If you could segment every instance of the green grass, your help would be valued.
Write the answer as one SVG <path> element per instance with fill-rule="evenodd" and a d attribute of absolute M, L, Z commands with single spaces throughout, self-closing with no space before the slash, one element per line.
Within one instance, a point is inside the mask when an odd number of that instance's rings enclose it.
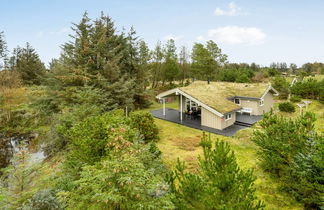
<path fill-rule="evenodd" d="M 151 106 L 148 108 L 140 110 L 143 111 L 149 111 L 163 108 L 163 104 L 161 104 L 155 101 L 153 101 Z M 168 108 L 179 109 L 178 102 L 179 104 L 178 99 L 178 97 L 175 97 L 175 100 L 171 103 L 166 103 L 166 107 Z"/>
<path fill-rule="evenodd" d="M 290 196 L 284 192 L 279 191 L 278 187 L 278 183 L 276 179 L 271 177 L 261 169 L 258 163 L 258 158 L 256 153 L 258 148 L 250 139 L 254 128 L 250 128 L 239 131 L 234 137 L 227 137 L 215 134 L 211 134 L 211 138 L 214 140 L 219 139 L 228 142 L 235 153 L 239 166 L 243 169 L 253 168 L 256 178 L 255 184 L 257 191 L 258 198 L 264 201 L 266 205 L 266 209 L 303 209 L 302 204 L 298 203 Z M 189 171 L 196 171 L 198 167 L 198 156 L 202 154 L 202 149 L 199 145 L 200 139 L 202 135 L 202 131 L 166 121 L 157 119 L 155 121 L 160 130 L 160 141 L 158 142 L 158 146 L 162 152 L 162 156 L 165 164 L 173 169 L 178 158 L 186 162 Z M 323 105 L 315 101 L 310 106 L 310 111 L 316 111 L 316 115 L 323 116 Z M 177 108 L 178 105 L 177 101 L 174 102 L 165 106 L 172 108 Z M 319 128 L 324 124 L 323 119 L 317 121 L 316 127 Z M 150 109 L 157 109 L 162 107 L 162 105 L 155 103 Z M 290 115 L 297 116 L 299 112 L 297 112 Z M 284 115 L 287 113 L 279 113 Z"/>
<path fill-rule="evenodd" d="M 313 76 L 308 76 L 303 79 L 310 79 L 310 78 L 314 79 L 318 81 L 320 81 L 324 79 L 324 75 L 322 74 L 317 74 Z"/>
<path fill-rule="evenodd" d="M 212 82 L 208 85 L 206 81 L 196 81 L 188 86 L 178 88 L 188 94 L 218 111 L 218 112 L 225 113 L 236 110 L 240 107 L 232 101 L 228 100 L 229 97 L 240 96 L 260 98 L 270 85 L 267 83 L 242 83 L 220 82 Z"/>
<path fill-rule="evenodd" d="M 308 111 L 314 113 L 317 119 L 315 125 L 315 129 L 319 132 L 324 132 L 324 104 L 323 104 L 316 100 L 306 99 L 304 100 L 311 101 L 312 101 L 309 105 Z M 296 112 L 293 113 L 281 112 L 279 110 L 278 114 L 285 117 L 291 118 L 295 118 L 299 116 L 300 116 L 300 108 L 296 105 L 303 103 L 303 99 L 301 102 L 294 103 L 294 104 L 296 107 Z M 280 102 L 284 102 L 284 100 L 277 100 L 275 104 L 274 109 L 277 109 L 278 105 Z M 303 112 L 307 111 L 306 110 L 306 107 L 303 107 Z"/>

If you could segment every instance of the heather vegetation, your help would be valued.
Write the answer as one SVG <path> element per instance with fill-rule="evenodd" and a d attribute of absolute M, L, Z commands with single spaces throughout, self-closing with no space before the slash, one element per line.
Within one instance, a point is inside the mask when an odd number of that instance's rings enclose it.
<path fill-rule="evenodd" d="M 273 63 L 268 67 L 255 64 L 231 63 L 216 43 L 211 40 L 204 43 L 194 43 L 191 52 L 184 46 L 178 49 L 174 40 L 169 40 L 164 43 L 158 42 L 152 50 L 133 30 L 119 30 L 110 17 L 103 14 L 95 19 L 91 19 L 86 12 L 79 22 L 72 25 L 70 41 L 62 45 L 61 55 L 47 66 L 41 60 L 35 49 L 28 43 L 23 47 L 16 47 L 11 53 L 7 48 L 4 31 L 0 33 L 0 165 L 1 169 L 0 192 L 0 209 L 256 209 L 303 206 L 307 209 L 321 209 L 323 194 L 323 136 L 320 129 L 323 125 L 324 79 L 310 79 L 324 73 L 324 63 L 308 63 L 300 67 L 283 63 Z M 264 120 L 252 130 L 248 128 L 246 137 L 236 136 L 232 138 L 203 134 L 199 131 L 176 125 L 168 126 L 155 118 L 147 111 L 159 106 L 153 97 L 161 91 L 190 84 L 194 80 L 205 80 L 244 83 L 269 83 L 280 92 L 279 113 L 265 115 Z M 318 120 L 310 112 L 294 119 L 295 104 L 303 99 L 310 99 L 319 108 L 315 110 Z M 198 149 L 202 152 L 188 158 L 182 158 L 182 149 L 187 154 Z M 168 158 L 175 159 L 179 159 L 176 164 L 169 164 Z M 293 75 L 298 81 L 292 84 L 289 75 Z M 40 160 L 34 157 L 40 150 L 42 154 Z M 263 187 L 262 181 L 272 185 Z M 287 114 L 291 119 L 278 116 Z M 174 146 L 181 149 L 173 152 Z M 245 160 L 250 164 L 244 165 Z"/>

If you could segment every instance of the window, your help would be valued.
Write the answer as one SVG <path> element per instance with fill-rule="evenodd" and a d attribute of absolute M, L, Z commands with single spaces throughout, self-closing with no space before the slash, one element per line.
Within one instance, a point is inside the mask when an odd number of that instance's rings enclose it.
<path fill-rule="evenodd" d="M 262 106 L 264 105 L 264 100 L 262 98 L 259 102 L 259 105 Z"/>
<path fill-rule="evenodd" d="M 228 120 L 232 118 L 232 114 L 230 113 L 225 115 L 225 120 Z"/>
<path fill-rule="evenodd" d="M 240 99 L 239 98 L 235 98 L 234 100 L 235 104 L 240 104 Z"/>

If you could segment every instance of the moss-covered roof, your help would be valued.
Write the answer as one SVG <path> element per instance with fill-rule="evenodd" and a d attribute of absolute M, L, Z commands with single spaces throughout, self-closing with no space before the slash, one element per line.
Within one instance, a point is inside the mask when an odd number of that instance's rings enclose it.
<path fill-rule="evenodd" d="M 233 102 L 227 99 L 236 96 L 256 98 L 261 98 L 262 96 L 269 86 L 269 84 L 265 83 L 240 83 L 218 82 L 212 82 L 208 85 L 206 81 L 196 81 L 188 86 L 179 88 L 182 91 L 186 93 L 219 112 L 223 114 L 241 108 Z"/>

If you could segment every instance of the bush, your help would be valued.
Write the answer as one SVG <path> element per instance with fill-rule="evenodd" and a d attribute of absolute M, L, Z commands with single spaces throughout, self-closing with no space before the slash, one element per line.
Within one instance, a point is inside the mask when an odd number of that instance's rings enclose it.
<path fill-rule="evenodd" d="M 142 111 L 140 112 L 135 112 L 131 113 L 130 117 L 131 121 L 131 126 L 134 128 L 138 129 L 139 131 L 143 136 L 145 142 L 149 142 L 151 141 L 158 140 L 159 136 L 158 135 L 159 131 L 157 126 L 155 125 L 153 116 L 150 113 Z"/>
<path fill-rule="evenodd" d="M 20 87 L 22 83 L 21 78 L 18 72 L 14 71 L 4 70 L 2 71 L 0 71 L 0 88 L 15 88 Z"/>
<path fill-rule="evenodd" d="M 66 203 L 68 209 L 175 209 L 172 201 L 174 197 L 168 188 L 170 188 L 164 177 L 167 170 L 163 165 L 161 158 L 157 158 L 154 154 L 150 152 L 150 145 L 141 143 L 138 147 L 136 144 L 131 144 L 119 151 L 112 151 L 112 155 L 93 165 L 84 166 L 80 172 L 80 177 L 76 180 L 72 181 L 74 188 L 70 190 L 61 192 L 58 194 L 62 202 Z M 119 140 L 116 144 L 122 145 Z"/>
<path fill-rule="evenodd" d="M 160 156 L 160 152 L 154 142 L 145 144 L 137 128 L 131 127 L 132 122 L 130 118 L 126 119 L 122 110 L 117 110 L 106 114 L 87 118 L 81 122 L 74 125 L 65 134 L 70 141 L 69 148 L 63 167 L 63 176 L 59 177 L 57 185 L 59 200 L 69 209 L 174 209 L 173 199 L 173 195 L 169 190 L 169 185 L 165 180 L 165 176 L 168 171 L 164 166 Z M 145 114 L 139 112 L 136 117 L 147 119 L 152 119 Z"/>
<path fill-rule="evenodd" d="M 21 209 L 24 210 L 56 210 L 63 209 L 58 201 L 55 196 L 55 193 L 51 190 L 40 190 L 35 194 L 23 205 Z"/>
<path fill-rule="evenodd" d="M 46 156 L 54 156 L 57 152 L 64 151 L 69 143 L 70 143 L 69 139 L 67 135 L 69 129 L 71 129 L 74 125 L 79 123 L 89 117 L 95 116 L 100 113 L 100 108 L 96 106 L 92 106 L 87 104 L 85 105 L 81 105 L 75 106 L 70 108 L 70 111 L 60 115 L 54 115 L 52 118 L 52 124 L 49 131 L 46 134 L 46 139 L 51 139 L 50 141 L 46 141 L 44 149 Z"/>
<path fill-rule="evenodd" d="M 314 79 L 309 79 L 299 82 L 295 83 L 291 88 L 291 93 L 298 96 L 302 98 L 315 99 L 319 99 L 321 102 L 321 96 L 323 96 L 324 94 L 324 80 L 320 81 L 318 81 Z"/>
<path fill-rule="evenodd" d="M 284 103 L 280 103 L 279 106 L 279 110 L 283 112 L 288 112 L 290 113 L 295 112 L 295 106 L 290 102 L 282 102 Z"/>
<path fill-rule="evenodd" d="M 302 99 L 298 96 L 294 95 L 292 95 L 289 100 L 294 103 L 302 101 L 300 100 Z"/>
<path fill-rule="evenodd" d="M 121 149 L 130 142 L 138 140 L 138 131 L 135 129 L 130 128 L 130 127 L 126 121 L 124 116 L 122 116 L 113 112 L 108 112 L 101 116 L 90 117 L 79 123 L 75 125 L 70 129 L 66 131 L 66 135 L 70 142 L 71 153 L 67 159 L 72 161 L 76 161 L 82 164 L 92 164 L 98 161 L 103 157 L 107 155 L 114 147 L 116 141 L 123 141 L 124 143 L 123 147 L 119 145 L 119 149 Z"/>
<path fill-rule="evenodd" d="M 247 74 L 239 74 L 236 79 L 235 82 L 240 83 L 249 83 L 250 81 L 250 79 Z"/>

